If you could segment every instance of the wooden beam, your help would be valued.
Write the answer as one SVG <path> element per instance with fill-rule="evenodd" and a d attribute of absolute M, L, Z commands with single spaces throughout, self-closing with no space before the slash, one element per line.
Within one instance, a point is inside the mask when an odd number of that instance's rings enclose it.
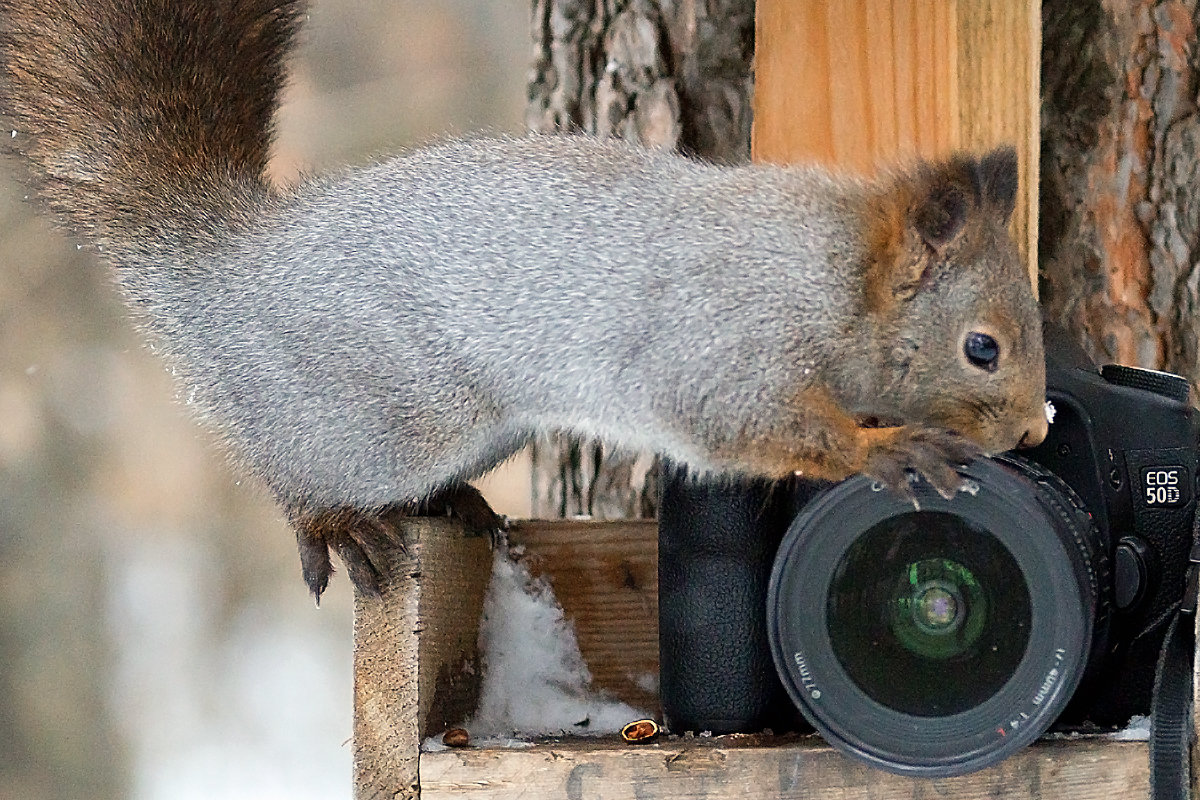
<path fill-rule="evenodd" d="M 736 798 L 747 800 L 973 800 L 985 797 L 1022 798 L 1069 798 L 1073 800 L 1138 800 L 1150 797 L 1146 744 L 1093 739 L 1039 742 L 993 767 L 967 776 L 941 779 L 913 779 L 882 772 L 850 760 L 811 737 L 724 737 L 672 741 L 637 746 L 609 740 L 592 742 L 579 740 L 543 743 L 524 749 L 489 749 L 442 751 L 421 754 L 421 800 L 538 798 L 542 800 L 624 800 L 698 800 Z"/>
<path fill-rule="evenodd" d="M 446 519 L 400 518 L 391 521 L 397 533 L 380 599 L 355 597 L 353 770 L 356 800 L 377 800 L 418 797 L 418 754 L 422 739 L 466 718 L 475 709 L 480 671 L 477 656 L 478 626 L 491 565 L 491 553 L 486 538 L 468 533 L 457 523 Z"/>
<path fill-rule="evenodd" d="M 1018 148 L 1022 187 L 1012 231 L 1036 280 L 1040 84 L 1041 0 L 759 0 L 757 8 L 756 73 L 752 151 L 755 160 L 779 163 L 821 162 L 868 175 L 887 163 L 918 157 L 934 158 L 959 149 L 984 151 L 1004 142 Z"/>
<path fill-rule="evenodd" d="M 1038 184 L 1039 180 L 1040 125 L 1041 0 L 959 0 L 956 29 L 959 100 L 956 118 L 959 129 L 958 147 L 974 150 L 985 150 L 1002 143 L 1013 143 L 1018 149 L 1020 170 L 1020 191 L 1013 221 L 1013 231 L 1028 265 L 1035 289 L 1037 285 Z"/>

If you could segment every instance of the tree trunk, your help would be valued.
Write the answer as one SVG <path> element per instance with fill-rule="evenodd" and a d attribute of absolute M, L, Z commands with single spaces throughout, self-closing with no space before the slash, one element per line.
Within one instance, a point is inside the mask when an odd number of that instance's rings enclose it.
<path fill-rule="evenodd" d="M 672 148 L 711 161 L 734 163 L 749 160 L 754 26 L 754 0 L 534 0 L 532 18 L 535 59 L 529 87 L 528 126 L 538 132 L 581 131 L 601 136 L 617 136 L 655 147 Z M 568 516 L 585 514 L 601 518 L 653 516 L 656 504 L 655 469 L 645 454 L 609 452 L 600 443 L 559 436 L 536 443 L 533 452 L 533 516 Z"/>
<path fill-rule="evenodd" d="M 1197 113 L 1197 0 L 1045 0 L 1043 4 L 1043 94 L 1039 248 L 1043 302 L 1051 318 L 1064 323 L 1096 360 L 1176 371 L 1196 382 L 1200 374 L 1197 358 L 1197 309 L 1200 304 L 1200 180 L 1200 117 Z"/>

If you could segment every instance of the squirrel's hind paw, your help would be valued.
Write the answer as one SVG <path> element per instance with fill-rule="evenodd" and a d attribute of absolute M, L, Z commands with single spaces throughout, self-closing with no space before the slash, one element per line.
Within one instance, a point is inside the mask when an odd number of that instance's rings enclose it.
<path fill-rule="evenodd" d="M 395 529 L 378 514 L 349 508 L 335 508 L 316 511 L 303 511 L 290 514 L 296 533 L 303 577 L 318 604 L 334 570 L 329 554 L 332 549 L 344 563 L 348 577 L 360 594 L 372 597 L 380 596 L 380 579 L 386 569 L 388 549 L 397 545 L 404 546 Z"/>
<path fill-rule="evenodd" d="M 383 578 L 388 574 L 389 552 L 398 546 L 403 552 L 405 545 L 399 529 L 387 521 L 392 515 L 417 516 L 454 516 L 470 528 L 497 537 L 507 526 L 506 519 L 494 512 L 477 489 L 465 483 L 450 486 L 423 501 L 394 506 L 378 511 L 367 511 L 346 507 L 318 509 L 289 509 L 288 514 L 296 533 L 303 577 L 318 604 L 334 570 L 329 551 L 335 552 L 342 562 L 351 581 L 362 596 L 380 597 Z"/>
<path fill-rule="evenodd" d="M 869 455 L 864 473 L 904 497 L 915 501 L 915 495 L 909 480 L 909 470 L 919 473 L 942 498 L 949 500 L 964 487 L 964 479 L 956 469 L 983 454 L 982 450 L 970 440 L 946 430 L 930 428 L 918 428 L 901 437 L 892 440 Z"/>
<path fill-rule="evenodd" d="M 450 516 L 461 521 L 467 528 L 494 536 L 508 528 L 508 523 L 504 517 L 493 510 L 478 489 L 467 483 L 457 483 L 438 491 L 428 498 L 402 507 L 404 513 L 415 516 Z"/>

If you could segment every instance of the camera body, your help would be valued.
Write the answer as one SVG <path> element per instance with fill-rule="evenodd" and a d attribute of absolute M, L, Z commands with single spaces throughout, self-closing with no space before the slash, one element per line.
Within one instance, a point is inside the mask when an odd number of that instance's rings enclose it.
<path fill-rule="evenodd" d="M 722 732 L 801 728 L 805 719 L 841 750 L 895 773 L 936 776 L 960 774 L 998 762 L 1052 726 L 1124 725 L 1132 715 L 1148 713 L 1156 660 L 1169 617 L 1182 598 L 1195 518 L 1200 419 L 1187 401 L 1188 383 L 1177 375 L 1120 367 L 1097 368 L 1060 330 L 1046 329 L 1047 395 L 1056 412 L 1046 440 L 1035 448 L 975 461 L 963 470 L 968 489 L 948 501 L 914 477 L 915 505 L 859 475 L 837 484 L 704 481 L 673 467 L 665 468 L 660 516 L 660 666 L 663 713 L 672 729 Z"/>
<path fill-rule="evenodd" d="M 1045 442 L 1019 454 L 1062 479 L 1078 495 L 1094 523 L 1101 551 L 1107 555 L 1109 578 L 1103 585 L 1094 633 L 1095 651 L 1079 689 L 1059 721 L 1061 725 L 1123 726 L 1135 714 L 1148 714 L 1156 665 L 1169 616 L 1183 596 L 1195 522 L 1200 418 L 1188 401 L 1189 387 L 1185 378 L 1167 373 L 1109 365 L 1100 370 L 1059 330 L 1053 340 L 1047 339 L 1047 396 L 1057 411 Z"/>

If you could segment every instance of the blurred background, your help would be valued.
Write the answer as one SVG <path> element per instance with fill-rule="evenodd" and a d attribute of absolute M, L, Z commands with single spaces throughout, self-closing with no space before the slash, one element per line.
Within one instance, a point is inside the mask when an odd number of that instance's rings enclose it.
<path fill-rule="evenodd" d="M 29 210 L 9 168 L 0 166 L 0 800 L 248 798 L 338 798 L 351 796 L 351 595 L 343 576 L 338 576 L 316 611 L 301 581 L 292 536 L 266 495 L 228 469 L 209 435 L 186 416 L 165 370 L 134 336 L 104 269 Z M 529 53 L 527 0 L 314 0 L 281 115 L 274 176 L 281 181 L 468 130 L 520 131 Z M 497 510 L 517 516 L 529 513 L 528 469 L 516 466 L 508 479 L 484 482 Z"/>

